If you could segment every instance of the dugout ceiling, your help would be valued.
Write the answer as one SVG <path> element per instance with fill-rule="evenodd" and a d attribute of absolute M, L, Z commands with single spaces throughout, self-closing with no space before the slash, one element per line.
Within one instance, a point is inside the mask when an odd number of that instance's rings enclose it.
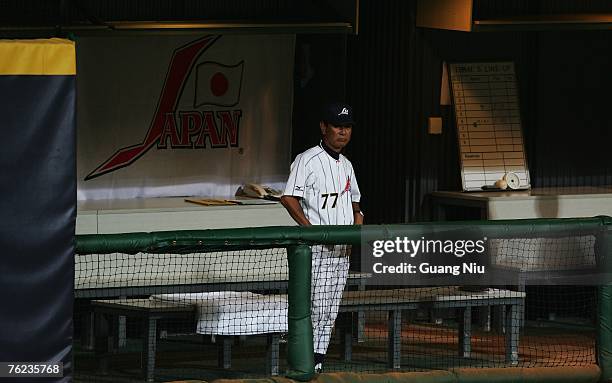
<path fill-rule="evenodd" d="M 154 1 L 144 0 L 30 0 L 26 1 L 10 0 L 0 3 L 0 31 L 5 34 L 16 33 L 45 33 L 61 31 L 68 32 L 97 32 L 135 30 L 158 30 L 213 29 L 217 31 L 262 32 L 268 33 L 276 31 L 284 33 L 356 32 L 358 27 L 358 0 L 307 0 L 303 1 L 279 0 L 161 0 Z"/>
<path fill-rule="evenodd" d="M 87 31 L 121 30 L 207 28 L 238 30 L 254 30 L 261 28 L 295 32 L 358 32 L 359 0 L 200 0 L 29 0 L 25 1 L 9 0 L 0 3 L 0 22 L 4 33 L 16 30 L 72 30 Z M 612 4 L 605 0 L 420 0 L 405 1 L 409 4 L 417 4 L 418 8 L 416 22 L 417 26 L 443 29 L 471 31 L 590 29 L 612 29 Z"/>

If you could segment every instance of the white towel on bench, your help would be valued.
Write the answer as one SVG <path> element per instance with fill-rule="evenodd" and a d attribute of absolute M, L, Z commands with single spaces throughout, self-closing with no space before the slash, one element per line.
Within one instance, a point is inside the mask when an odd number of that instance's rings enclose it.
<path fill-rule="evenodd" d="M 286 294 L 277 294 L 265 295 L 248 292 L 220 291 L 216 292 L 200 293 L 166 294 L 153 295 L 151 299 L 193 304 L 197 307 L 197 324 L 196 333 L 201 334 L 232 335 L 247 335 L 284 332 L 288 332 L 287 317 L 288 302 Z"/>

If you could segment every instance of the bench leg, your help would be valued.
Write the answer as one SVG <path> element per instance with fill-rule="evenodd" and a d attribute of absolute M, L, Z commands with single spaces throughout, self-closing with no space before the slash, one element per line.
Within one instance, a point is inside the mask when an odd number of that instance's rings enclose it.
<path fill-rule="evenodd" d="M 479 308 L 479 320 L 482 330 L 486 332 L 490 332 L 491 330 L 491 306 L 483 306 Z"/>
<path fill-rule="evenodd" d="M 112 341 L 111 330 L 108 318 L 104 314 L 98 313 L 94 313 L 94 335 L 95 339 L 94 343 L 95 347 L 95 354 L 98 361 L 98 371 L 102 374 L 108 374 L 108 355 L 112 348 Z"/>
<path fill-rule="evenodd" d="M 127 316 L 118 316 L 117 321 L 117 337 L 116 344 L 117 348 L 125 348 L 127 345 Z M 125 299 L 128 297 L 122 294 L 119 299 Z"/>
<path fill-rule="evenodd" d="M 471 356 L 471 332 L 472 312 L 471 307 L 466 307 L 459 309 L 460 316 L 460 320 L 458 332 L 459 345 L 458 354 L 459 352 L 459 357 L 468 358 Z"/>
<path fill-rule="evenodd" d="M 280 341 L 280 334 L 276 333 L 271 333 L 273 334 L 268 334 L 267 344 L 268 364 L 267 373 L 272 376 L 277 376 L 279 373 L 279 369 L 280 349 L 279 345 Z"/>
<path fill-rule="evenodd" d="M 520 309 L 520 305 L 508 305 L 506 311 L 506 318 L 505 322 L 506 332 L 505 336 L 506 344 L 506 362 L 512 365 L 517 365 L 519 358 L 518 353 L 521 316 Z"/>
<path fill-rule="evenodd" d="M 119 316 L 117 320 L 118 320 L 117 343 L 117 347 L 120 348 L 125 348 L 127 344 L 127 320 L 126 316 Z"/>
<path fill-rule="evenodd" d="M 231 368 L 231 355 L 232 341 L 232 336 L 217 336 L 216 341 L 218 344 L 218 368 L 229 369 Z"/>
<path fill-rule="evenodd" d="M 357 342 L 360 343 L 365 342 L 365 324 L 366 318 L 365 311 L 361 310 L 357 312 Z"/>
<path fill-rule="evenodd" d="M 391 310 L 389 313 L 388 336 L 388 367 L 394 369 L 401 369 L 401 310 Z"/>
<path fill-rule="evenodd" d="M 341 357 L 343 360 L 348 362 L 352 360 L 352 352 L 353 322 L 353 318 L 352 313 L 348 312 L 349 313 L 342 313 L 341 316 L 337 321 L 341 325 L 336 327 L 339 331 L 341 340 Z"/>
<path fill-rule="evenodd" d="M 365 312 L 364 310 L 358 310 L 357 315 L 357 328 L 356 341 L 359 343 L 365 342 L 365 321 L 366 317 Z M 365 282 L 361 281 L 358 287 L 359 292 L 360 291 L 365 291 Z"/>
<path fill-rule="evenodd" d="M 95 349 L 95 314 L 92 310 L 91 312 L 86 312 L 83 318 L 83 326 L 82 345 L 85 350 L 90 350 L 90 351 Z"/>
<path fill-rule="evenodd" d="M 520 304 L 519 305 L 519 322 L 520 320 L 519 327 L 522 329 L 525 323 L 525 301 L 526 300 L 522 299 Z M 526 282 L 527 278 L 525 273 L 520 273 L 519 278 L 518 291 L 521 292 L 525 293 L 526 291 Z"/>
<path fill-rule="evenodd" d="M 154 380 L 155 361 L 157 334 L 157 323 L 156 319 L 148 317 L 146 319 L 144 339 L 143 368 L 144 375 L 147 382 L 153 382 Z"/>

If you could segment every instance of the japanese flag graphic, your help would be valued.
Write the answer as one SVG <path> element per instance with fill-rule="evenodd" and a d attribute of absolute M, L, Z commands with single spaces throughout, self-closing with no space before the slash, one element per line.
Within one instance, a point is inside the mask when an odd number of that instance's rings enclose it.
<path fill-rule="evenodd" d="M 231 107 L 237 105 L 239 101 L 243 74 L 244 60 L 234 65 L 227 65 L 215 62 L 203 62 L 197 66 L 196 76 L 195 107 L 210 105 L 227 107 Z"/>

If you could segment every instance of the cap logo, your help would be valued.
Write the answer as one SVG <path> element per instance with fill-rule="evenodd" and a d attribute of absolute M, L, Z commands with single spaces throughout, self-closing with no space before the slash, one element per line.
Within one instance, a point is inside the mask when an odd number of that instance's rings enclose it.
<path fill-rule="evenodd" d="M 343 115 L 349 115 L 349 112 L 347 108 L 343 108 L 341 112 L 338 115 L 338 116 Z"/>

